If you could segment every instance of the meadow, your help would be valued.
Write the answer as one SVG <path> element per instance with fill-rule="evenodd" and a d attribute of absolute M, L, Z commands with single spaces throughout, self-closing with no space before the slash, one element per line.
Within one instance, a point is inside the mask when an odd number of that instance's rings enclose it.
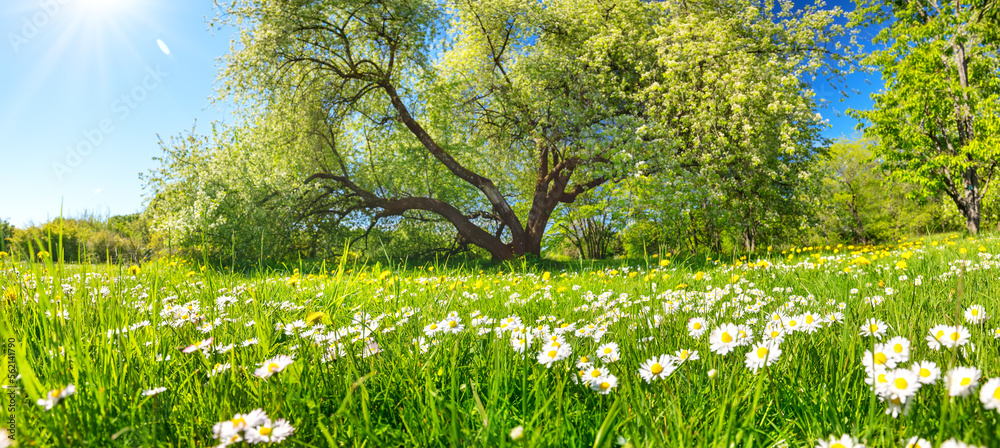
<path fill-rule="evenodd" d="M 1000 327 L 995 316 L 999 311 L 1000 241 L 990 235 L 973 239 L 954 235 L 875 246 L 800 247 L 718 259 L 672 255 L 608 263 L 535 264 L 524 261 L 484 266 L 463 266 L 452 263 L 386 264 L 346 260 L 238 274 L 171 257 L 139 265 L 54 264 L 50 253 L 35 254 L 29 262 L 0 253 L 5 379 L 2 446 L 291 446 L 657 447 L 661 446 L 900 447 L 1000 446 Z"/>

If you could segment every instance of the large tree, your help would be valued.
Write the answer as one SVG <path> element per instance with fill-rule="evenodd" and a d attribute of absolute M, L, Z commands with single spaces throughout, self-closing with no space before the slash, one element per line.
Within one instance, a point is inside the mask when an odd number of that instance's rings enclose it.
<path fill-rule="evenodd" d="M 994 1 L 942 2 L 935 0 L 907 0 L 901 1 L 859 0 L 855 20 L 857 24 L 881 28 L 873 42 L 883 48 L 872 52 L 864 61 L 881 72 L 886 85 L 884 91 L 872 95 L 875 104 L 872 110 L 850 112 L 860 120 L 866 136 L 878 140 L 877 153 L 899 179 L 919 184 L 927 195 L 942 191 L 951 199 L 965 218 L 968 232 L 978 233 L 980 225 L 980 205 L 994 177 L 1000 157 L 1000 96 L 1000 22 L 997 18 L 997 7 Z"/>
<path fill-rule="evenodd" d="M 806 10 L 749 1 L 647 2 L 636 0 L 575 1 L 473 0 L 237 0 L 224 9 L 223 20 L 240 29 L 239 41 L 225 61 L 223 96 L 236 102 L 247 127 L 285 117 L 300 138 L 277 143 L 266 136 L 244 148 L 309 159 L 313 171 L 300 173 L 308 188 L 309 211 L 358 224 L 402 217 L 425 220 L 443 219 L 455 227 L 464 241 L 482 247 L 499 259 L 540 252 L 542 239 L 555 208 L 604 183 L 636 173 L 668 173 L 672 170 L 725 164 L 733 183 L 775 180 L 790 173 L 773 157 L 796 158 L 811 149 L 819 119 L 812 112 L 811 91 L 800 77 L 819 72 L 839 52 L 828 43 L 840 30 L 831 24 L 838 11 Z M 737 179 L 742 165 L 770 167 L 763 177 Z"/>

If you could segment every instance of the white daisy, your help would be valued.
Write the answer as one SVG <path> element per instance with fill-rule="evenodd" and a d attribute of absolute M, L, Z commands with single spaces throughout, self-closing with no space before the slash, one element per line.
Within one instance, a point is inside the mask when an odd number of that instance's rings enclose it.
<path fill-rule="evenodd" d="M 255 370 L 255 376 L 262 378 L 268 378 L 274 374 L 282 371 L 295 360 L 292 357 L 287 355 L 278 355 L 268 360 L 264 361 L 260 368 Z"/>
<path fill-rule="evenodd" d="M 652 358 L 646 361 L 640 366 L 639 375 L 648 383 L 652 383 L 653 380 L 667 378 L 676 368 L 676 366 L 671 358 L 667 355 L 660 355 Z"/>
<path fill-rule="evenodd" d="M 945 384 L 948 388 L 949 395 L 963 397 L 971 394 L 973 389 L 977 386 L 981 375 L 979 370 L 974 367 L 964 367 L 960 366 L 953 369 L 946 374 L 944 380 Z"/>

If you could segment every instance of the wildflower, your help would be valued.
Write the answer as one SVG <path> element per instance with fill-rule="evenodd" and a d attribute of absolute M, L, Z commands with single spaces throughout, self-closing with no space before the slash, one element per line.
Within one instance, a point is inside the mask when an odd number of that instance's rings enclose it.
<path fill-rule="evenodd" d="M 431 337 L 443 330 L 440 324 L 436 322 L 432 322 L 423 328 L 423 332 L 427 337 Z"/>
<path fill-rule="evenodd" d="M 516 442 L 520 440 L 524 437 L 524 427 L 519 425 L 511 430 L 510 435 L 511 440 Z"/>
<path fill-rule="evenodd" d="M 772 365 L 781 355 L 782 351 L 778 345 L 770 342 L 761 342 L 754 345 L 746 355 L 746 359 L 745 363 L 747 368 L 751 369 L 755 374 L 763 367 Z"/>
<path fill-rule="evenodd" d="M 1000 413 L 1000 378 L 993 378 L 984 383 L 980 390 L 980 400 L 986 410 L 996 410 Z"/>
<path fill-rule="evenodd" d="M 145 391 L 140 394 L 143 396 L 152 396 L 166 391 L 168 389 L 164 387 L 155 387 L 157 388 L 150 389 Z"/>
<path fill-rule="evenodd" d="M 887 374 L 885 378 L 886 382 L 886 389 L 883 390 L 883 395 L 894 402 L 906 403 L 907 399 L 915 395 L 921 385 L 918 379 L 918 375 L 912 371 L 907 369 L 895 369 Z"/>
<path fill-rule="evenodd" d="M 544 365 L 549 369 L 555 361 L 556 362 L 568 358 L 572 352 L 571 346 L 568 344 L 559 345 L 555 344 L 548 344 L 538 353 L 537 358 L 539 363 Z"/>
<path fill-rule="evenodd" d="M 597 356 L 604 362 L 608 363 L 616 361 L 619 359 L 619 347 L 617 343 L 613 342 L 609 342 L 599 347 L 597 351 Z"/>
<path fill-rule="evenodd" d="M 936 364 L 936 363 L 929 361 L 923 361 L 912 364 L 910 369 L 917 374 L 918 380 L 921 384 L 925 385 L 934 384 L 940 377 L 940 370 Z"/>
<path fill-rule="evenodd" d="M 586 384 L 590 384 L 592 382 L 604 377 L 608 376 L 610 373 L 608 369 L 604 367 L 595 367 L 591 366 L 581 372 L 581 381 Z"/>
<path fill-rule="evenodd" d="M 75 386 L 73 384 L 69 384 L 62 389 L 56 389 L 48 391 L 46 395 L 46 398 L 37 400 L 37 405 L 43 406 L 46 411 L 50 410 L 57 405 L 63 400 L 68 397 L 75 394 L 76 390 Z"/>
<path fill-rule="evenodd" d="M 717 376 L 718 372 L 716 369 L 712 369 L 708 371 L 707 374 L 709 378 L 714 378 Z"/>
<path fill-rule="evenodd" d="M 885 345 L 887 355 L 892 357 L 898 363 L 906 362 L 909 360 L 910 350 L 910 343 L 908 339 L 900 336 L 896 336 L 888 340 Z"/>
<path fill-rule="evenodd" d="M 970 445 L 958 440 L 952 438 L 947 440 L 940 445 L 940 448 L 978 448 L 973 445 Z"/>
<path fill-rule="evenodd" d="M 868 368 L 872 368 L 874 366 L 886 368 L 888 369 L 895 368 L 897 363 L 895 358 L 889 355 L 884 344 L 875 344 L 874 348 L 874 352 L 866 350 L 863 356 L 862 361 L 863 365 Z"/>
<path fill-rule="evenodd" d="M 944 339 L 949 332 L 950 326 L 946 325 L 935 325 L 928 330 L 929 335 L 925 337 L 928 344 L 928 347 L 934 350 L 939 350 L 941 347 Z"/>
<path fill-rule="evenodd" d="M 242 440 L 239 434 L 248 428 L 257 426 L 265 422 L 268 418 L 266 414 L 263 410 L 258 408 L 246 414 L 236 414 L 232 419 L 217 423 L 213 425 L 213 438 L 221 441 L 225 444 L 235 443 Z"/>
<path fill-rule="evenodd" d="M 212 371 L 209 371 L 208 376 L 210 378 L 215 376 L 230 369 L 231 367 L 231 363 L 226 363 L 222 364 L 218 363 L 213 366 Z"/>
<path fill-rule="evenodd" d="M 865 445 L 856 441 L 850 434 L 845 434 L 840 437 L 830 436 L 829 440 L 821 440 L 817 441 L 816 448 L 864 448 Z"/>
<path fill-rule="evenodd" d="M 262 378 L 268 378 L 274 374 L 282 371 L 295 360 L 293 358 L 287 355 L 279 355 L 263 362 L 261 367 L 255 370 L 255 376 Z"/>
<path fill-rule="evenodd" d="M 590 384 L 592 389 L 597 392 L 604 395 L 609 394 L 617 385 L 617 376 L 610 374 L 604 376 L 591 381 Z"/>
<path fill-rule="evenodd" d="M 690 319 L 687 326 L 689 335 L 693 338 L 697 339 L 701 337 L 708 329 L 706 322 L 703 318 L 698 317 Z"/>
<path fill-rule="evenodd" d="M 979 370 L 974 367 L 962 367 L 960 366 L 953 369 L 946 374 L 944 380 L 950 396 L 956 396 L 963 397 L 971 394 L 973 389 L 977 386 L 981 375 Z"/>
<path fill-rule="evenodd" d="M 198 350 L 206 351 L 210 348 L 214 338 L 210 336 L 210 338 L 200 341 L 188 346 L 182 350 L 183 353 L 188 354 Z"/>
<path fill-rule="evenodd" d="M 874 337 L 877 339 L 881 339 L 887 328 L 887 325 L 883 322 L 875 318 L 869 318 L 865 323 L 861 325 L 861 330 L 859 334 L 862 336 L 870 337 Z"/>
<path fill-rule="evenodd" d="M 963 326 L 952 326 L 948 328 L 946 337 L 941 340 L 941 344 L 948 348 L 952 348 L 962 346 L 966 344 L 970 341 L 971 333 Z"/>
<path fill-rule="evenodd" d="M 273 422 L 266 418 L 260 425 L 246 428 L 245 437 L 248 442 L 252 444 L 263 443 L 271 444 L 282 442 L 296 430 L 284 418 Z"/>
<path fill-rule="evenodd" d="M 461 322 L 461 318 L 457 316 L 452 316 L 454 317 L 449 317 L 442 321 L 438 325 L 442 327 L 441 331 L 446 333 L 457 334 L 464 330 L 464 326 Z"/>
<path fill-rule="evenodd" d="M 663 379 L 669 376 L 676 368 L 676 366 L 671 358 L 667 355 L 659 355 L 661 356 L 656 356 L 646 361 L 640 366 L 639 373 L 640 376 L 649 383 L 656 379 Z"/>
<path fill-rule="evenodd" d="M 933 448 L 933 445 L 928 441 L 918 436 L 912 436 L 906 443 L 905 448 Z"/>
<path fill-rule="evenodd" d="M 711 351 L 723 356 L 729 353 L 737 345 L 736 338 L 738 335 L 738 328 L 734 325 L 730 323 L 722 325 L 714 330 L 709 337 Z"/>
<path fill-rule="evenodd" d="M 802 322 L 801 330 L 809 334 L 813 333 L 819 329 L 823 322 L 823 319 L 819 315 L 812 313 L 805 313 L 798 316 L 798 320 Z"/>
<path fill-rule="evenodd" d="M 988 319 L 985 309 L 982 305 L 975 304 L 966 309 L 964 315 L 965 319 L 968 323 L 973 325 L 981 323 Z"/>
<path fill-rule="evenodd" d="M 697 360 L 701 358 L 697 350 L 690 351 L 686 349 L 676 350 L 672 359 L 677 363 L 682 363 L 686 361 L 693 360 Z"/>

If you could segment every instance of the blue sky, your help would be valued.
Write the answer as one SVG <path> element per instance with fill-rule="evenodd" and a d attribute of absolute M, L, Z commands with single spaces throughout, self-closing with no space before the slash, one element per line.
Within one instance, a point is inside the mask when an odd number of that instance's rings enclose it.
<path fill-rule="evenodd" d="M 60 216 L 60 205 L 66 217 L 92 211 L 102 215 L 132 213 L 143 209 L 143 192 L 139 174 L 157 166 L 153 158 L 160 155 L 157 134 L 165 139 L 191 129 L 197 120 L 199 131 L 208 132 L 211 121 L 226 119 L 227 113 L 210 101 L 217 75 L 218 59 L 228 52 L 233 30 L 209 30 L 205 17 L 215 17 L 210 0 L 4 0 L 0 6 L 0 113 L 0 217 L 20 227 Z M 820 96 L 834 101 L 832 107 L 820 111 L 833 125 L 825 134 L 830 138 L 854 134 L 855 120 L 836 114 L 850 107 L 867 108 L 871 103 L 867 95 L 881 84 L 875 76 L 871 85 L 864 81 L 871 77 L 859 73 L 849 78 L 849 86 L 863 91 L 843 102 L 832 89 L 817 89 Z M 851 3 L 837 1 L 849 10 Z"/>

